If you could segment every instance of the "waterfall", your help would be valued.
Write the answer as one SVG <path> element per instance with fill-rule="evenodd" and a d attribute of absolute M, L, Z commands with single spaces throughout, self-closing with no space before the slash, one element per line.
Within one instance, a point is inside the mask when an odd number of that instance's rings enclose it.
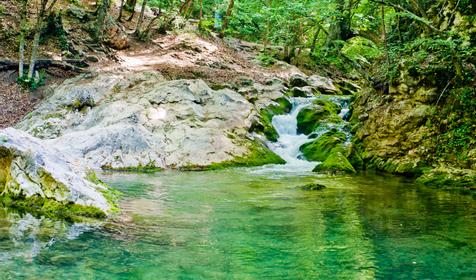
<path fill-rule="evenodd" d="M 316 163 L 300 159 L 300 153 L 299 148 L 306 142 L 310 141 L 306 135 L 297 133 L 297 115 L 301 109 L 310 105 L 315 98 L 291 98 L 291 102 L 293 106 L 291 112 L 285 115 L 280 115 L 274 116 L 272 123 L 276 130 L 279 136 L 278 141 L 272 144 L 271 148 L 275 153 L 279 155 L 287 162 L 284 168 L 288 170 L 295 168 L 301 171 L 310 171 L 315 167 Z"/>
<path fill-rule="evenodd" d="M 348 137 L 348 142 L 350 138 L 350 132 L 346 129 L 347 123 L 346 121 L 341 124 L 327 124 L 320 130 L 312 133 L 313 137 L 297 133 L 297 116 L 301 109 L 311 105 L 316 98 L 325 98 L 334 103 L 339 105 L 341 109 L 339 116 L 344 120 L 348 119 L 350 99 L 346 97 L 334 96 L 320 96 L 318 97 L 306 98 L 294 97 L 290 98 L 292 105 L 292 109 L 289 114 L 281 115 L 277 115 L 273 117 L 272 124 L 278 133 L 279 137 L 276 143 L 270 143 L 270 147 L 274 152 L 280 156 L 286 161 L 285 165 L 272 167 L 274 170 L 278 169 L 281 171 L 310 171 L 316 166 L 317 162 L 312 162 L 302 159 L 300 150 L 299 149 L 302 145 L 318 137 L 331 129 L 337 129 L 345 133 Z"/>

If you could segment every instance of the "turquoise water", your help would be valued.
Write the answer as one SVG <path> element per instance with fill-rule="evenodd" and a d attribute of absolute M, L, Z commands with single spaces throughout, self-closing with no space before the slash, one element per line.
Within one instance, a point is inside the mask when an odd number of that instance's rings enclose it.
<path fill-rule="evenodd" d="M 472 196 L 421 187 L 401 178 L 386 176 L 323 177 L 308 173 L 278 172 L 272 169 L 258 168 L 203 172 L 167 172 L 155 174 L 105 174 L 103 178 L 113 186 L 125 193 L 121 205 L 123 212 L 117 220 L 101 226 L 73 224 L 36 218 L 28 214 L 0 208 L 0 279 L 476 279 L 476 202 Z M 299 190 L 296 186 L 316 181 L 327 186 L 324 190 L 312 192 Z"/>

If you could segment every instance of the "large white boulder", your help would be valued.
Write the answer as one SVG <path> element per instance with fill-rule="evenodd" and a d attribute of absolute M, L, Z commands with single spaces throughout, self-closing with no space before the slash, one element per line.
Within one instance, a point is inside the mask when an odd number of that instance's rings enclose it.
<path fill-rule="evenodd" d="M 46 141 L 33 137 L 22 131 L 12 128 L 8 128 L 0 131 L 0 195 L 26 199 L 33 197 L 40 197 L 47 200 L 53 200 L 65 205 L 72 203 L 84 206 L 91 206 L 103 211 L 106 215 L 111 209 L 111 203 L 102 194 L 107 191 L 107 187 L 94 179 L 94 173 L 86 167 L 85 162 L 59 149 Z"/>
<path fill-rule="evenodd" d="M 235 159 L 246 157 L 255 150 L 263 151 L 263 146 L 248 132 L 256 115 L 256 108 L 244 97 L 231 89 L 211 90 L 203 80 L 184 80 L 166 81 L 156 72 L 147 72 L 135 73 L 105 73 L 89 78 L 85 77 L 69 80 L 56 88 L 50 96 L 40 106 L 17 126 L 37 137 L 46 139 L 60 150 L 74 153 L 77 157 L 86 159 L 94 168 L 111 168 L 115 169 L 152 167 L 159 168 L 183 168 L 208 166 L 214 163 L 229 162 Z"/>

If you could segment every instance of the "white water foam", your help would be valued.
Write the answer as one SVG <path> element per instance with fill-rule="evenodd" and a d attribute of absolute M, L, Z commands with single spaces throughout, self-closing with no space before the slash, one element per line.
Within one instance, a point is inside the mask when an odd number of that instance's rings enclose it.
<path fill-rule="evenodd" d="M 299 150 L 300 146 L 310 141 L 306 135 L 297 133 L 297 116 L 300 110 L 305 107 L 310 105 L 315 98 L 292 98 L 291 100 L 293 107 L 290 113 L 285 115 L 277 115 L 273 117 L 272 123 L 278 133 L 279 137 L 277 142 L 271 144 L 271 149 L 285 160 L 286 164 L 280 167 L 276 166 L 274 167 L 285 171 L 311 171 L 315 166 L 317 162 L 310 162 L 299 158 L 301 154 Z"/>

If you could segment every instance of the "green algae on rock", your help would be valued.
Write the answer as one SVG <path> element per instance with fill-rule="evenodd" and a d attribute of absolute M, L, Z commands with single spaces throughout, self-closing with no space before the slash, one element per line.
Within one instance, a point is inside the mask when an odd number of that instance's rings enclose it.
<path fill-rule="evenodd" d="M 91 172 L 84 162 L 68 153 L 62 152 L 46 142 L 31 136 L 24 132 L 12 128 L 8 128 L 0 132 L 0 134 L 6 141 L 0 143 L 0 195 L 4 204 L 26 210 L 30 207 L 32 211 L 53 217 L 66 218 L 77 220 L 82 216 L 86 218 L 103 218 L 112 213 L 115 205 L 112 196 L 106 197 L 110 190 L 107 185 L 91 178 Z"/>
<path fill-rule="evenodd" d="M 298 188 L 305 191 L 317 191 L 322 190 L 326 188 L 326 186 L 321 184 L 315 183 L 309 183 L 311 184 L 302 185 L 304 186 L 299 186 Z"/>
<path fill-rule="evenodd" d="M 339 146 L 343 149 L 345 149 L 343 146 L 346 140 L 346 135 L 342 132 L 336 130 L 332 130 L 325 133 L 318 138 L 311 142 L 305 144 L 300 147 L 300 150 L 306 159 L 312 161 L 325 161 L 332 152 L 333 149 Z"/>
<path fill-rule="evenodd" d="M 334 174 L 347 173 L 351 174 L 356 172 L 354 168 L 350 163 L 347 158 L 339 147 L 337 147 L 332 150 L 330 154 L 324 162 L 316 166 L 313 170 L 313 172 L 317 172 Z"/>
<path fill-rule="evenodd" d="M 260 118 L 259 122 L 254 124 L 252 130 L 256 132 L 264 134 L 267 139 L 272 142 L 276 142 L 279 136 L 276 130 L 272 124 L 272 120 L 275 115 L 279 115 L 289 113 L 292 108 L 292 105 L 288 99 L 282 97 L 277 99 L 274 103 L 267 107 L 260 110 L 259 114 Z"/>
<path fill-rule="evenodd" d="M 191 165 L 179 168 L 182 170 L 217 170 L 226 168 L 231 167 L 247 167 L 260 166 L 268 164 L 284 164 L 287 162 L 270 150 L 263 144 L 257 140 L 253 140 L 251 144 L 247 144 L 248 151 L 241 156 L 237 156 L 231 160 L 220 162 L 213 163 L 207 166 Z"/>
<path fill-rule="evenodd" d="M 330 123 L 336 123 L 334 124 L 342 123 L 343 120 L 337 115 L 340 109 L 337 105 L 330 101 L 325 99 L 318 99 L 313 102 L 313 105 L 302 109 L 297 115 L 298 129 L 298 133 L 302 133 L 308 135 L 315 131 L 319 126 Z"/>

